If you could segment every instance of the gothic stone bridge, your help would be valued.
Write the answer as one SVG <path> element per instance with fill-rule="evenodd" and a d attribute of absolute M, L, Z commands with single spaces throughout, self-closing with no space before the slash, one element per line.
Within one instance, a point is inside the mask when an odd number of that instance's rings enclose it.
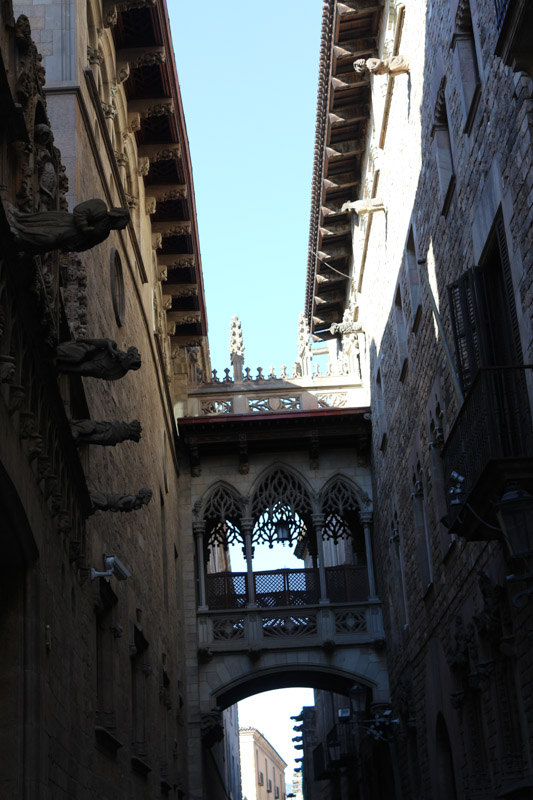
<path fill-rule="evenodd" d="M 389 701 L 381 607 L 372 559 L 372 508 L 368 445 L 370 433 L 368 407 L 281 412 L 213 415 L 179 419 L 180 436 L 188 451 L 190 493 L 183 492 L 183 517 L 188 513 L 195 540 L 196 571 L 192 576 L 193 560 L 191 552 L 191 587 L 197 608 L 196 651 L 188 660 L 198 679 L 198 706 L 204 716 L 255 693 L 285 686 L 308 686 L 347 694 L 355 682 L 368 686 L 375 704 Z M 256 570 L 252 554 L 259 543 L 273 545 L 280 540 L 291 544 L 302 561 L 302 569 Z M 241 545 L 246 559 L 246 571 L 231 572 L 227 556 L 228 545 Z"/>

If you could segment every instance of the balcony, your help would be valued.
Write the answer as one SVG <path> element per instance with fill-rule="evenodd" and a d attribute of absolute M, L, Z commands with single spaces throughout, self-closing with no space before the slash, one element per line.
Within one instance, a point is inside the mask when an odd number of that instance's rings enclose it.
<path fill-rule="evenodd" d="M 275 571 L 253 572 L 255 604 L 257 608 L 298 607 L 318 604 L 320 593 L 319 569 L 283 569 Z M 367 601 L 369 595 L 368 574 L 366 566 L 343 565 L 343 566 L 325 568 L 327 596 L 331 603 L 347 603 Z M 248 590 L 248 573 L 223 572 L 206 575 L 207 602 L 209 609 L 238 609 L 245 608 L 251 600 Z"/>
<path fill-rule="evenodd" d="M 443 449 L 444 473 L 447 485 L 448 518 L 450 530 L 471 540 L 486 540 L 498 537 L 498 532 L 491 530 L 479 518 L 496 527 L 495 505 L 502 494 L 506 483 L 516 481 L 530 490 L 533 479 L 533 429 L 526 381 L 533 376 L 533 365 L 519 367 L 484 368 L 479 370 L 461 408 Z M 465 480 L 456 484 L 450 477 L 453 471 Z"/>
<path fill-rule="evenodd" d="M 298 646 L 323 646 L 324 642 L 335 644 L 369 644 L 384 640 L 379 598 L 369 599 L 368 575 L 366 566 L 326 567 L 327 600 L 321 603 L 318 569 L 283 570 L 254 573 L 255 603 L 249 599 L 247 574 L 226 572 L 207 575 L 207 608 L 198 610 L 199 647 L 211 651 L 235 651 L 257 648 L 264 650 Z"/>

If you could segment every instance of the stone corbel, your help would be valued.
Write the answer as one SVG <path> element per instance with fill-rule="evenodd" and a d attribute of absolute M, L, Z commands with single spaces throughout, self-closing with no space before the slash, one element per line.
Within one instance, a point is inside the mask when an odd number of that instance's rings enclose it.
<path fill-rule="evenodd" d="M 160 249 L 162 246 L 162 237 L 161 233 L 152 233 L 152 249 L 155 250 Z"/>
<path fill-rule="evenodd" d="M 162 298 L 162 306 L 165 311 L 169 311 L 172 309 L 172 305 L 173 299 L 171 295 L 163 295 Z"/>
<path fill-rule="evenodd" d="M 187 197 L 187 185 L 176 185 L 172 186 L 166 185 L 151 185 L 146 187 L 146 195 L 155 198 L 157 202 L 163 202 L 175 200 L 186 199 Z"/>
<path fill-rule="evenodd" d="M 128 111 L 128 132 L 134 133 L 135 131 L 140 130 L 141 124 L 141 115 L 137 112 L 133 111 L 133 112 Z"/>
<path fill-rule="evenodd" d="M 118 112 L 114 104 L 110 102 L 110 104 L 102 102 L 101 104 L 104 115 L 106 119 L 114 120 Z"/>
<path fill-rule="evenodd" d="M 157 0 L 122 0 L 122 2 L 116 2 L 113 0 L 104 0 L 103 11 L 104 27 L 113 27 L 117 24 L 119 11 L 123 12 L 127 12 L 135 9 L 152 7 L 156 5 Z"/>
<path fill-rule="evenodd" d="M 151 163 L 167 160 L 175 160 L 179 159 L 181 155 L 181 151 L 179 143 L 170 143 L 142 145 L 138 148 L 138 153 L 139 157 L 147 157 Z"/>
<path fill-rule="evenodd" d="M 153 233 L 161 233 L 163 237 L 176 236 L 183 236 L 190 235 L 191 231 L 191 221 L 171 221 L 153 223 L 152 228 Z"/>
<path fill-rule="evenodd" d="M 177 255 L 177 254 L 158 255 L 158 261 L 160 265 L 164 265 L 171 269 L 193 269 L 195 266 L 195 256 L 192 254 Z"/>
<path fill-rule="evenodd" d="M 148 157 L 139 157 L 137 163 L 137 169 L 139 176 L 144 177 L 148 175 L 150 168 L 150 161 Z"/>
<path fill-rule="evenodd" d="M 157 209 L 157 203 L 155 197 L 147 197 L 145 204 L 145 214 L 150 215 L 155 214 Z"/>
<path fill-rule="evenodd" d="M 398 55 L 389 58 L 379 59 L 380 58 L 359 59 L 353 62 L 354 69 L 356 73 L 362 73 L 367 72 L 378 75 L 389 74 L 393 77 L 409 72 L 409 57 Z"/>
<path fill-rule="evenodd" d="M 132 100 L 128 102 L 128 113 L 138 113 L 141 119 L 144 119 L 155 116 L 162 116 L 174 114 L 174 105 L 171 99 L 167 98 L 148 98 L 144 99 Z"/>

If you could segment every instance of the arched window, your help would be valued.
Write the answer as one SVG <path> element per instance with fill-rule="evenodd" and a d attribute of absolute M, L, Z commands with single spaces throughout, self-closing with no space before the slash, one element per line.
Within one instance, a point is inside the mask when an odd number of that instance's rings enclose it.
<path fill-rule="evenodd" d="M 312 510 L 309 495 L 302 482 L 296 476 L 280 467 L 278 467 L 265 476 L 258 486 L 254 494 L 251 506 L 251 515 L 254 520 L 253 541 L 259 543 L 267 543 L 271 548 L 277 540 L 290 542 L 301 538 L 311 526 L 311 516 Z"/>

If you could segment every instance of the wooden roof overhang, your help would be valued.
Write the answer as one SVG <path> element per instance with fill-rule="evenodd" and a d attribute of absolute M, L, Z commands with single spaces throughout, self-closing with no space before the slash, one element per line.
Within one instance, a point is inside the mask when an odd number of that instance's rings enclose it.
<path fill-rule="evenodd" d="M 321 451 L 336 449 L 351 449 L 362 455 L 367 455 L 371 436 L 371 425 L 368 406 L 354 409 L 339 408 L 273 413 L 258 413 L 238 415 L 223 415 L 200 417 L 183 417 L 178 419 L 179 437 L 188 452 L 192 474 L 199 475 L 202 457 L 213 455 L 235 455 L 241 471 L 246 471 L 249 455 L 279 452 L 308 451 L 311 462 L 318 462 Z"/>
<path fill-rule="evenodd" d="M 175 344 L 189 344 L 207 336 L 207 322 L 191 163 L 180 89 L 176 70 L 166 0 L 138 0 L 133 3 L 124 2 L 116 6 L 117 14 L 113 32 L 118 68 L 125 67 L 124 87 L 128 104 L 128 118 L 136 138 L 141 171 L 144 177 L 146 200 L 151 212 L 153 243 L 162 280 L 168 328 Z"/>
<path fill-rule="evenodd" d="M 371 96 L 369 73 L 357 74 L 352 65 L 356 59 L 373 57 L 377 54 L 378 36 L 383 6 L 382 0 L 325 0 L 323 13 L 312 191 L 306 298 L 305 308 L 313 338 L 319 340 L 330 338 L 329 328 L 333 322 L 341 322 L 347 301 L 352 254 L 352 232 L 350 214 L 340 212 L 342 203 L 360 198 L 362 161 L 367 148 Z"/>

